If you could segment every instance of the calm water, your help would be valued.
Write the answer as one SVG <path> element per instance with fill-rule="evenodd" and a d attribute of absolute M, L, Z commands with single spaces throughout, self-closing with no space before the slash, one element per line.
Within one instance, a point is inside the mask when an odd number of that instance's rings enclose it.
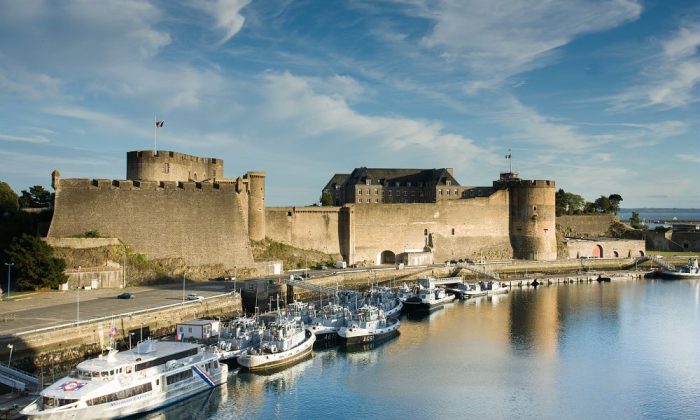
<path fill-rule="evenodd" d="M 373 349 L 350 353 L 332 349 L 315 351 L 313 358 L 280 372 L 266 376 L 241 372 L 231 377 L 228 385 L 149 418 L 203 418 L 222 419 L 245 418 L 468 418 L 700 418 L 700 281 L 688 282 L 633 281 L 608 284 L 594 284 L 542 287 L 537 290 L 513 290 L 512 294 L 453 304 L 422 319 L 403 318 L 400 336 Z"/>
<path fill-rule="evenodd" d="M 628 220 L 631 216 L 632 211 L 639 213 L 639 217 L 644 220 L 673 220 L 674 216 L 678 220 L 689 221 L 691 220 L 696 221 L 700 221 L 700 209 L 685 209 L 663 208 L 646 208 L 632 209 L 622 208 L 618 214 L 622 220 Z"/>

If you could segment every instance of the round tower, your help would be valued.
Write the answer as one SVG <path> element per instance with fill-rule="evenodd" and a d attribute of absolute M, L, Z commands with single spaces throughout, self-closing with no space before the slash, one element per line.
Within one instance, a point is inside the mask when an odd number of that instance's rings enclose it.
<path fill-rule="evenodd" d="M 213 181 L 219 178 L 223 178 L 224 170 L 224 164 L 222 159 L 196 156 L 170 151 L 131 151 L 127 153 L 127 180 L 159 181 L 178 181 L 182 182 L 193 181 Z"/>
<path fill-rule="evenodd" d="M 265 205 L 265 180 L 266 174 L 263 172 L 247 172 L 245 176 L 249 180 L 248 185 L 248 228 L 250 240 L 259 241 L 264 239 L 266 234 Z"/>
<path fill-rule="evenodd" d="M 557 249 L 555 229 L 556 222 L 555 217 L 555 182 L 551 180 L 520 180 L 508 183 L 510 204 L 510 235 L 514 258 L 536 260 L 557 260 Z"/>

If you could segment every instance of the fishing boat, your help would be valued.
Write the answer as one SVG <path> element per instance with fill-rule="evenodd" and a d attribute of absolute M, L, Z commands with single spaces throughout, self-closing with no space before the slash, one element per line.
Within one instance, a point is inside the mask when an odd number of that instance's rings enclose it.
<path fill-rule="evenodd" d="M 508 287 L 504 286 L 500 282 L 496 281 L 490 281 L 485 284 L 481 283 L 481 289 L 486 291 L 487 295 L 504 294 L 508 293 L 509 291 Z"/>
<path fill-rule="evenodd" d="M 265 328 L 262 324 L 259 324 L 255 318 L 241 317 L 233 320 L 221 328 L 220 335 L 218 339 L 218 351 L 220 356 L 220 360 L 227 360 L 234 361 L 248 350 L 260 344 Z"/>
<path fill-rule="evenodd" d="M 661 277 L 665 279 L 679 280 L 686 279 L 700 279 L 700 269 L 697 258 L 690 258 L 686 265 L 677 270 L 663 270 L 661 273 Z"/>
<path fill-rule="evenodd" d="M 317 341 L 328 340 L 335 340 L 338 336 L 337 334 L 339 329 L 344 325 L 345 319 L 349 317 L 349 312 L 345 306 L 330 302 L 320 309 L 312 320 L 309 329 L 316 337 Z"/>
<path fill-rule="evenodd" d="M 81 362 L 69 375 L 49 386 L 41 392 L 40 397 L 22 410 L 20 414 L 34 418 L 56 418 L 89 419 L 123 417 L 154 410 L 188 398 L 200 392 L 211 389 L 226 382 L 228 373 L 228 366 L 219 362 L 217 353 L 199 344 L 175 342 L 146 340 L 138 344 L 133 350 L 123 351 L 108 349 L 105 355 Z"/>
<path fill-rule="evenodd" d="M 459 283 L 445 289 L 447 293 L 451 294 L 460 299 L 466 299 L 470 296 L 467 294 L 471 291 L 475 291 L 475 286 L 464 283 Z"/>
<path fill-rule="evenodd" d="M 455 299 L 455 295 L 448 295 L 443 288 L 437 287 L 432 288 L 419 288 L 417 295 L 409 298 L 404 303 L 405 310 L 409 312 L 414 311 L 428 311 L 442 307 L 445 304 L 451 302 Z"/>
<path fill-rule="evenodd" d="M 369 304 L 375 306 L 383 310 L 386 317 L 392 317 L 399 316 L 403 307 L 403 302 L 398 297 L 396 293 L 387 287 L 381 287 L 377 289 L 373 288 L 370 292 Z"/>
<path fill-rule="evenodd" d="M 295 301 L 286 305 L 286 316 L 289 318 L 293 318 L 298 323 L 307 325 L 311 323 L 312 318 L 315 316 L 315 312 L 314 305 L 307 302 Z"/>
<path fill-rule="evenodd" d="M 398 290 L 396 294 L 398 299 L 403 303 L 408 299 L 408 298 L 416 296 L 416 292 L 415 288 L 410 287 L 404 282 L 400 288 Z"/>
<path fill-rule="evenodd" d="M 365 305 L 359 309 L 357 313 L 352 316 L 351 320 L 338 331 L 341 341 L 348 345 L 375 342 L 389 338 L 397 334 L 401 322 L 395 318 L 387 318 L 382 309 L 371 305 Z"/>
<path fill-rule="evenodd" d="M 292 318 L 281 317 L 269 324 L 265 330 L 260 344 L 251 348 L 245 353 L 239 356 L 237 360 L 239 364 L 251 371 L 271 369 L 294 363 L 302 359 L 311 353 L 316 338 L 314 334 Z"/>

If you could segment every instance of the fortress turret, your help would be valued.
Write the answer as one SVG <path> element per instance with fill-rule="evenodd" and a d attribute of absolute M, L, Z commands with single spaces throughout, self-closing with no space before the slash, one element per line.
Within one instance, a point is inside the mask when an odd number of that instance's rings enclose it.
<path fill-rule="evenodd" d="M 169 151 L 131 151 L 127 153 L 127 179 L 132 180 L 157 181 L 179 181 L 183 182 L 190 181 L 216 180 L 218 178 L 223 178 L 224 170 L 224 164 L 222 159 L 195 156 Z"/>
<path fill-rule="evenodd" d="M 509 199 L 510 219 L 509 223 L 511 242 L 515 259 L 557 260 L 557 251 L 555 229 L 555 182 L 551 180 L 522 180 L 514 173 L 504 173 L 499 180 L 494 182 L 494 188 L 507 188 L 509 192 Z"/>
<path fill-rule="evenodd" d="M 248 196 L 248 222 L 249 236 L 251 240 L 258 241 L 263 240 L 266 234 L 265 195 L 265 182 L 266 174 L 263 172 L 247 172 L 245 176 L 248 180 L 249 195 Z"/>

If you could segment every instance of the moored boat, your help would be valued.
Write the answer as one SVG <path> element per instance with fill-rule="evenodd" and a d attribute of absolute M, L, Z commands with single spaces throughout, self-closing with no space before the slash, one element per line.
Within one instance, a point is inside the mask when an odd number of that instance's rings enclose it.
<path fill-rule="evenodd" d="M 434 288 L 419 288 L 417 295 L 409 298 L 404 303 L 404 309 L 409 312 L 414 311 L 428 311 L 442 307 L 445 304 L 451 302 L 455 299 L 455 295 L 448 295 L 443 288 L 438 287 Z"/>
<path fill-rule="evenodd" d="M 43 390 L 38 399 L 23 409 L 21 413 L 32 418 L 62 418 L 85 419 L 122 417 L 151 411 L 187 398 L 195 394 L 225 383 L 228 375 L 228 367 L 219 361 L 217 353 L 197 344 L 190 343 L 147 340 L 139 343 L 133 350 L 121 352 L 109 348 L 106 355 L 81 362 L 72 373 Z"/>
<path fill-rule="evenodd" d="M 217 344 L 220 360 L 235 360 L 249 349 L 260 344 L 265 329 L 263 325 L 259 324 L 255 318 L 240 317 L 233 320 L 221 328 L 220 335 Z"/>
<path fill-rule="evenodd" d="M 305 357 L 311 352 L 316 338 L 313 333 L 293 319 L 280 318 L 276 321 L 270 323 L 264 333 L 260 344 L 250 349 L 246 353 L 239 356 L 237 360 L 240 365 L 252 371 L 276 368 L 297 362 Z"/>
<path fill-rule="evenodd" d="M 688 279 L 700 279 L 700 269 L 697 258 L 690 258 L 687 264 L 679 269 L 674 271 L 672 270 L 665 270 L 661 272 L 661 277 L 665 279 L 677 280 Z"/>
<path fill-rule="evenodd" d="M 338 331 L 341 341 L 348 345 L 375 342 L 389 338 L 397 334 L 400 326 L 400 321 L 395 318 L 388 318 L 384 315 L 383 310 L 375 306 L 369 305 L 365 305 L 359 309 L 357 313 L 353 315 L 351 320 Z"/>
<path fill-rule="evenodd" d="M 315 317 L 311 320 L 311 324 L 308 328 L 316 337 L 317 341 L 324 340 L 332 340 L 337 339 L 338 330 L 343 326 L 346 318 L 349 317 L 349 311 L 343 306 L 331 302 L 324 306 L 317 312 Z"/>

